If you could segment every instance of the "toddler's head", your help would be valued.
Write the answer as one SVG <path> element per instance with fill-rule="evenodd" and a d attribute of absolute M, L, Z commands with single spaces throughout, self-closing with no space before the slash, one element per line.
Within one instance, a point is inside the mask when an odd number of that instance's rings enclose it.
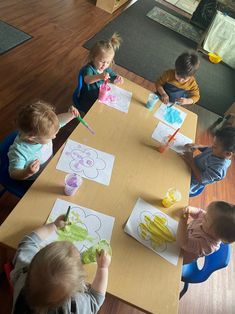
<path fill-rule="evenodd" d="M 54 242 L 41 249 L 34 257 L 29 267 L 25 285 L 25 297 L 30 308 L 38 311 L 45 310 L 52 308 L 56 308 L 63 305 L 66 300 L 68 300 L 77 293 L 81 293 L 84 292 L 85 282 L 85 273 L 81 261 L 79 252 L 73 244 L 67 241 L 57 241 L 59 242 Z"/>
<path fill-rule="evenodd" d="M 114 57 L 116 50 L 118 50 L 120 46 L 121 42 L 121 40 L 120 36 L 116 33 L 114 33 L 110 39 L 106 41 L 103 40 L 99 41 L 91 48 L 89 56 L 89 61 L 92 62 L 95 67 L 98 71 L 98 72 L 103 73 L 105 69 L 107 69 L 113 62 Z"/>
<path fill-rule="evenodd" d="M 216 131 L 212 146 L 213 154 L 214 155 L 221 158 L 231 158 L 233 154 L 235 151 L 235 127 L 228 126 L 220 129 Z"/>
<path fill-rule="evenodd" d="M 200 62 L 197 54 L 193 52 L 185 52 L 178 57 L 175 62 L 175 79 L 181 83 L 187 82 L 190 78 L 190 77 L 194 75 L 199 67 Z"/>
<path fill-rule="evenodd" d="M 45 144 L 49 142 L 50 140 L 55 138 L 58 132 L 59 128 L 59 121 L 57 115 L 56 115 L 53 107 L 49 104 L 42 101 L 38 101 L 24 107 L 20 111 L 17 119 L 17 123 L 21 138 L 28 141 L 35 143 Z"/>
<path fill-rule="evenodd" d="M 220 240 L 226 243 L 231 243 L 235 241 L 235 205 L 222 201 L 216 201 L 209 204 L 207 208 L 207 212 L 204 218 L 202 225 L 203 230 L 212 236 L 216 239 Z"/>

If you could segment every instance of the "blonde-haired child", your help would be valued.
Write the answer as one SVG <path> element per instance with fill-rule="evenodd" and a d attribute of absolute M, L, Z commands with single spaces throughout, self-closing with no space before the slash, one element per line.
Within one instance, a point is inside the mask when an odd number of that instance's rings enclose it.
<path fill-rule="evenodd" d="M 119 83 L 123 83 L 123 78 L 114 72 L 111 67 L 114 61 L 115 52 L 119 49 L 121 42 L 121 37 L 115 32 L 109 40 L 101 40 L 94 44 L 90 51 L 88 59 L 88 63 L 84 66 L 83 71 L 83 85 L 78 98 L 79 104 L 79 110 L 80 110 L 86 113 L 91 107 L 98 97 L 99 92 L 99 88 L 101 84 L 108 80 L 113 83 L 117 84 Z"/>
<path fill-rule="evenodd" d="M 79 251 L 71 242 L 65 241 L 54 242 L 41 249 L 42 242 L 53 232 L 58 228 L 63 228 L 65 225 L 65 216 L 60 216 L 52 223 L 42 226 L 23 238 L 18 247 L 14 260 L 14 269 L 11 274 L 11 277 L 14 288 L 13 309 L 12 313 L 16 314 L 29 313 L 48 313 L 52 314 L 61 313 L 69 313 L 80 314 L 97 313 L 104 300 L 107 287 L 108 277 L 108 268 L 112 258 L 103 251 L 97 254 L 97 268 L 95 277 L 90 287 L 87 287 L 85 283 L 85 272 L 82 265 Z"/>
<path fill-rule="evenodd" d="M 8 154 L 9 162 L 9 173 L 11 178 L 17 180 L 24 180 L 28 179 L 33 180 L 38 176 L 46 165 L 53 154 L 53 150 L 52 141 L 56 136 L 60 128 L 61 127 L 79 115 L 78 110 L 74 107 L 72 105 L 67 113 L 60 114 L 57 116 L 52 106 L 44 101 L 38 101 L 22 108 L 19 113 L 17 120 L 17 124 L 19 132 L 13 144 L 10 146 Z"/>
<path fill-rule="evenodd" d="M 183 211 L 183 216 L 179 223 L 177 234 L 177 241 L 183 250 L 184 264 L 189 263 L 197 258 L 211 254 L 219 249 L 221 242 L 230 243 L 235 242 L 235 205 L 222 201 L 216 201 L 210 203 L 207 208 L 206 211 L 199 208 L 188 206 Z"/>

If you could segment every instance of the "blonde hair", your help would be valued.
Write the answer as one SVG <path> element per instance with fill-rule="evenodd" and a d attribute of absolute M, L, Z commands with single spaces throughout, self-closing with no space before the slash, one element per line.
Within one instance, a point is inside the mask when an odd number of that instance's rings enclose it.
<path fill-rule="evenodd" d="M 119 48 L 122 41 L 122 40 L 118 33 L 115 32 L 109 40 L 103 40 L 99 41 L 96 43 L 94 45 L 91 49 L 89 54 L 88 59 L 89 62 L 93 62 L 96 57 L 101 53 L 110 53 L 108 52 L 115 54 L 115 53 Z"/>
<path fill-rule="evenodd" d="M 54 242 L 41 249 L 34 257 L 29 267 L 25 285 L 25 296 L 29 307 L 39 313 L 44 310 L 61 306 L 69 299 L 77 293 L 81 293 L 84 292 L 85 286 L 85 272 L 82 265 L 79 252 L 71 242 L 65 241 L 57 241 L 59 242 Z"/>
<path fill-rule="evenodd" d="M 213 216 L 213 221 L 211 227 L 213 230 L 213 232 L 217 238 L 224 242 L 231 243 L 235 241 L 235 205 L 228 203 L 224 201 L 216 201 L 211 203 L 210 203 L 207 210 L 210 215 L 210 212 Z"/>
<path fill-rule="evenodd" d="M 54 109 L 52 105 L 40 100 L 26 106 L 21 109 L 18 115 L 17 121 L 16 121 L 19 131 L 25 135 L 30 136 L 47 136 L 53 128 L 56 131 L 59 127 L 59 121 Z"/>

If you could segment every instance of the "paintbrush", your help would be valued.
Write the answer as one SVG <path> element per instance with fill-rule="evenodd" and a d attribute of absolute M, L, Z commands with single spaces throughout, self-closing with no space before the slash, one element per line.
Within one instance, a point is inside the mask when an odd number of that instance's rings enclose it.
<path fill-rule="evenodd" d="M 86 122 L 79 116 L 76 118 L 91 132 L 94 136 L 95 132 L 95 131 L 89 126 L 87 122 Z"/>

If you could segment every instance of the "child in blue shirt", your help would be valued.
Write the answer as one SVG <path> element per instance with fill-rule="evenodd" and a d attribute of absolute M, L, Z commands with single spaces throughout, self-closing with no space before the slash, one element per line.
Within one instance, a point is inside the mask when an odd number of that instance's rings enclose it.
<path fill-rule="evenodd" d="M 118 50 L 121 42 L 121 39 L 117 33 L 114 33 L 111 38 L 107 41 L 102 40 L 96 43 L 91 49 L 89 55 L 89 61 L 83 69 L 83 85 L 78 99 L 79 103 L 79 108 L 82 112 L 87 113 L 97 99 L 99 94 L 99 88 L 101 84 L 108 80 L 113 83 L 117 84 L 119 83 L 123 83 L 123 78 L 115 73 L 109 65 L 112 65 L 116 50 Z"/>
<path fill-rule="evenodd" d="M 212 146 L 210 147 L 205 146 L 198 144 L 186 144 L 185 146 L 187 150 L 181 155 L 182 157 L 192 170 L 192 173 L 190 189 L 190 193 L 195 194 L 199 190 L 203 188 L 207 185 L 223 179 L 226 175 L 227 170 L 231 163 L 232 157 L 235 151 L 235 127 L 226 127 L 216 131 Z M 193 156 L 193 152 L 198 149 L 202 153 L 194 157 Z"/>
<path fill-rule="evenodd" d="M 8 155 L 9 161 L 9 173 L 11 178 L 17 180 L 34 180 L 41 172 L 46 165 L 53 154 L 53 150 L 52 141 L 56 136 L 61 126 L 64 125 L 79 115 L 78 110 L 74 107 L 72 105 L 67 113 L 56 115 L 52 106 L 42 101 L 38 101 L 21 109 L 19 113 L 17 121 L 19 132 L 15 140 L 9 149 Z"/>

